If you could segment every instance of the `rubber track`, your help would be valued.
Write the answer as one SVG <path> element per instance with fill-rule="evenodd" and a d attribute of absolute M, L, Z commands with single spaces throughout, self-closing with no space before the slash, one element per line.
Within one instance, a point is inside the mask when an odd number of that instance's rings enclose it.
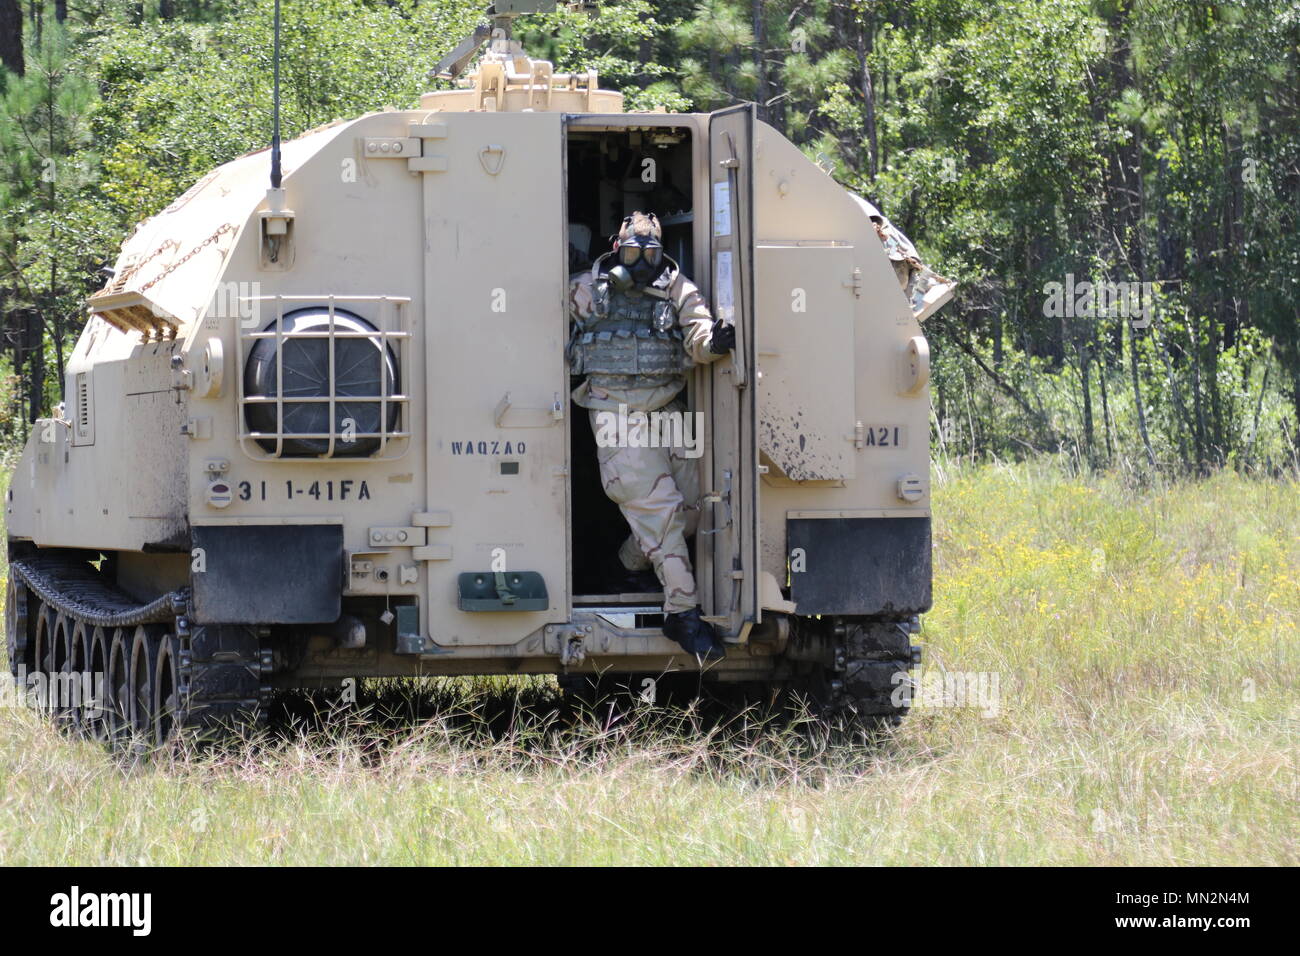
<path fill-rule="evenodd" d="M 172 627 L 178 640 L 179 690 L 182 702 L 178 717 L 182 731 L 202 737 L 217 736 L 245 723 L 265 724 L 271 689 L 265 682 L 270 670 L 269 653 L 263 653 L 254 629 L 243 626 L 205 626 L 191 624 L 185 615 L 190 593 L 188 588 L 177 589 L 143 605 L 117 588 L 88 563 L 54 555 L 37 555 L 11 561 L 11 573 L 24 582 L 43 603 L 87 625 L 105 628 L 129 628 L 146 624 L 164 623 Z"/>
<path fill-rule="evenodd" d="M 910 644 L 911 633 L 902 622 L 880 621 L 847 624 L 842 656 L 837 655 L 831 710 L 858 716 L 883 718 L 896 725 L 909 711 L 907 703 L 898 706 L 893 701 L 899 688 L 900 674 L 905 674 L 919 664 L 919 649 L 914 650 Z"/>
<path fill-rule="evenodd" d="M 259 640 L 253 629 L 242 626 L 192 626 L 184 617 L 177 620 L 177 631 L 180 642 L 180 695 L 183 701 L 182 725 L 187 732 L 203 737 L 219 736 L 242 725 L 263 726 L 267 721 L 270 687 L 263 683 L 270 670 L 269 656 L 262 653 Z"/>
<path fill-rule="evenodd" d="M 11 564 L 11 572 L 19 577 L 46 604 L 52 606 L 89 625 L 107 628 L 123 628 L 152 623 L 170 622 L 187 605 L 189 593 L 185 587 L 142 605 L 109 583 L 89 563 L 75 562 L 53 556 L 37 556 L 15 560 Z"/>

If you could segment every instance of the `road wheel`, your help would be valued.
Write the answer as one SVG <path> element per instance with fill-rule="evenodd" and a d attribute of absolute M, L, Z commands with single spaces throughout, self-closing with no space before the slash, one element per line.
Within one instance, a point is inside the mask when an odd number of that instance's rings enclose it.
<path fill-rule="evenodd" d="M 30 591 L 11 569 L 6 588 L 5 618 L 6 636 L 6 653 L 10 674 L 17 682 L 30 669 L 29 650 L 29 611 Z"/>
<path fill-rule="evenodd" d="M 88 679 L 88 646 L 91 629 L 81 621 L 69 621 L 68 635 L 62 673 L 61 690 L 67 696 L 60 711 L 62 728 L 76 735 L 83 734 L 90 690 Z"/>
<path fill-rule="evenodd" d="M 54 617 L 53 631 L 50 647 L 51 656 L 49 669 L 51 693 L 51 715 L 56 725 L 62 730 L 67 730 L 69 726 L 68 719 L 72 703 L 72 693 L 67 669 L 73 623 L 72 619 L 62 612 L 58 612 Z"/>
<path fill-rule="evenodd" d="M 182 686 L 179 653 L 179 641 L 175 635 L 169 633 L 162 636 L 157 659 L 153 704 L 153 739 L 160 748 L 170 744 L 187 721 L 187 710 L 184 699 L 188 696 L 187 689 Z"/>
<path fill-rule="evenodd" d="M 34 702 L 37 709 L 44 714 L 49 714 L 53 698 L 54 681 L 52 679 L 53 670 L 56 612 L 43 602 L 38 602 L 33 644 L 32 665 L 32 675 L 39 675 L 34 685 Z"/>
<path fill-rule="evenodd" d="M 84 731 L 87 736 L 99 742 L 107 741 L 109 737 L 111 693 L 108 678 L 108 664 L 112 650 L 113 630 L 95 626 L 91 632 L 88 661 L 88 671 L 91 676 L 91 698 L 85 702 L 84 721 Z"/>
<path fill-rule="evenodd" d="M 134 635 L 131 629 L 119 628 L 112 632 L 106 677 L 106 699 L 105 732 L 111 749 L 120 752 L 125 750 L 130 737 L 130 716 L 131 690 L 129 677 L 131 656 Z"/>
<path fill-rule="evenodd" d="M 133 635 L 128 680 L 130 749 L 135 756 L 145 756 L 154 744 L 153 734 L 154 696 L 158 655 L 164 630 L 159 625 L 141 625 L 136 628 Z"/>

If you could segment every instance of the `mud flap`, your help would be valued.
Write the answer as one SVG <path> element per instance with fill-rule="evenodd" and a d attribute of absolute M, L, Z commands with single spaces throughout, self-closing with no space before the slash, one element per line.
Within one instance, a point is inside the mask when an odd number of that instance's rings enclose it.
<path fill-rule="evenodd" d="M 931 607 L 931 521 L 930 517 L 900 518 L 841 518 L 789 519 L 788 524 L 789 550 L 803 549 L 803 569 L 791 571 L 791 594 L 800 615 L 910 615 L 925 612 Z"/>
<path fill-rule="evenodd" d="M 338 619 L 341 609 L 341 592 L 344 581 L 343 528 L 337 525 L 320 526 L 304 525 L 242 526 L 209 525 L 192 528 L 192 570 L 194 617 L 195 623 L 214 624 L 239 623 L 273 624 L 328 623 Z"/>

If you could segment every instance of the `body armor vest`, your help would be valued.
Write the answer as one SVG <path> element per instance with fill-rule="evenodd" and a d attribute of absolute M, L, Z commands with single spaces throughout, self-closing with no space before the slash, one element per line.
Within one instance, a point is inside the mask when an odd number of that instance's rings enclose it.
<path fill-rule="evenodd" d="M 643 292 L 619 292 L 612 288 L 608 277 L 597 275 L 592 284 L 593 314 L 576 328 L 569 349 L 572 374 L 587 374 L 591 383 L 601 387 L 638 387 L 662 385 L 681 375 L 693 364 L 686 352 L 675 306 L 667 296 L 667 289 L 677 273 L 674 269 L 665 272 Z"/>

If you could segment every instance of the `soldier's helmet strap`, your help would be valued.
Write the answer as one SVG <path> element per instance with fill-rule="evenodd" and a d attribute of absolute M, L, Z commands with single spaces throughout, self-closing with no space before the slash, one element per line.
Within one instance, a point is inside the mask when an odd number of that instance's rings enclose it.
<path fill-rule="evenodd" d="M 599 277 L 602 263 L 607 259 L 615 254 L 612 250 L 603 254 L 597 258 L 593 264 L 591 274 L 591 279 L 594 284 Z"/>

